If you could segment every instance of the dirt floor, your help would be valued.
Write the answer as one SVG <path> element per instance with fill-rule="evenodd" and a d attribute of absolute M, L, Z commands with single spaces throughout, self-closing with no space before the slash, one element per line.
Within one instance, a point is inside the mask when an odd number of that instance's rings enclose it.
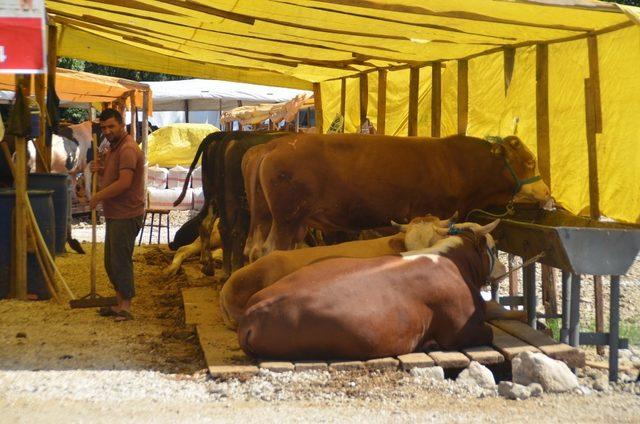
<path fill-rule="evenodd" d="M 168 280 L 159 274 L 173 254 L 163 244 L 137 247 L 134 255 L 137 293 L 133 307 L 135 320 L 121 323 L 97 315 L 96 309 L 73 309 L 50 301 L 38 302 L 0 301 L 0 414 L 2 422 L 47 422 L 74 421 L 111 422 L 167 422 L 184 421 L 209 422 L 250 420 L 262 422 L 413 422 L 420 421 L 451 422 L 526 422 L 533 417 L 540 422 L 568 421 L 573 422 L 637 422 L 640 411 L 640 383 L 636 383 L 638 370 L 623 375 L 624 381 L 602 391 L 593 390 L 591 379 L 603 377 L 601 370 L 578 370 L 583 388 L 577 393 L 544 396 L 523 401 L 509 401 L 497 396 L 495 389 L 481 389 L 462 386 L 451 379 L 435 382 L 400 372 L 315 372 L 274 374 L 267 372 L 246 381 L 215 381 L 208 376 L 195 332 L 185 326 L 180 290 L 185 287 L 216 285 L 216 280 L 200 275 L 194 262 L 187 270 Z M 89 291 L 90 256 L 69 253 L 58 258 L 57 263 L 72 289 L 79 296 Z M 235 335 L 218 323 L 215 327 L 227 342 L 219 357 L 222 363 L 244 362 L 244 355 L 233 341 Z M 640 285 L 633 280 L 623 285 L 624 302 L 640 302 Z M 106 295 L 113 294 L 100 261 L 98 271 L 98 293 Z M 640 350 L 623 351 L 626 363 L 631 366 Z M 640 317 L 624 315 L 628 303 L 623 303 L 623 320 L 637 321 Z M 98 244 L 98 258 L 102 259 L 102 245 Z M 588 355 L 596 358 L 592 348 Z"/>

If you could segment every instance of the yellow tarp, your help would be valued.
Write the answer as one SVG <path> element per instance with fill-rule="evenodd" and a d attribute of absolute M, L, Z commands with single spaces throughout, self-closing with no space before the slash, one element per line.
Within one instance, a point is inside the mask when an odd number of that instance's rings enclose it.
<path fill-rule="evenodd" d="M 341 78 L 347 77 L 345 127 L 348 132 L 356 131 L 360 122 L 359 73 L 368 72 L 369 103 L 366 113 L 377 129 L 378 69 L 388 69 L 386 100 L 386 134 L 406 135 L 408 130 L 409 66 L 420 67 L 418 135 L 431 134 L 431 61 L 442 62 L 441 136 L 457 133 L 457 59 L 468 59 L 469 105 L 467 133 L 476 136 L 511 134 L 516 116 L 519 120 L 518 135 L 536 152 L 536 43 L 549 43 L 549 78 L 550 182 L 552 193 L 561 204 L 577 214 L 589 211 L 589 193 L 584 100 L 584 79 L 589 76 L 586 35 L 598 34 L 603 130 L 596 138 L 601 213 L 615 219 L 640 222 L 640 26 L 640 9 L 592 0 L 473 0 L 426 1 L 337 0 L 282 1 L 278 0 L 142 1 L 45 0 L 50 20 L 59 27 L 58 54 L 115 66 L 198 77 L 310 89 L 313 83 L 320 83 L 325 131 L 341 108 Z M 504 47 L 516 47 L 513 74 L 507 90 L 504 72 Z"/>
<path fill-rule="evenodd" d="M 204 138 L 211 133 L 220 131 L 215 126 L 207 124 L 197 124 L 179 123 L 166 126 L 159 129 L 150 134 L 148 140 L 148 164 L 153 165 L 157 164 L 162 167 L 171 168 L 177 165 L 187 167 L 191 164 L 199 146 Z"/>

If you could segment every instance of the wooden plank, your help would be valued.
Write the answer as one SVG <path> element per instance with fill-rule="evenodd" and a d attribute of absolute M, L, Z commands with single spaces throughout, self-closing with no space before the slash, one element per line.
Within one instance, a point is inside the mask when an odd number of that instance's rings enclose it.
<path fill-rule="evenodd" d="M 323 127 L 324 124 L 323 119 L 323 114 L 321 92 L 321 88 L 320 83 L 313 83 L 314 100 L 315 116 L 316 127 L 320 135 L 324 132 Z"/>
<path fill-rule="evenodd" d="M 466 368 L 470 363 L 469 358 L 462 353 L 457 351 L 431 351 L 426 353 L 435 361 L 435 364 L 445 369 L 454 368 Z"/>
<path fill-rule="evenodd" d="M 517 338 L 495 326 L 491 325 L 493 333 L 493 340 L 492 344 L 499 352 L 503 354 L 506 360 L 510 360 L 518 354 L 525 351 L 532 352 L 539 352 L 539 349 Z"/>
<path fill-rule="evenodd" d="M 504 92 L 506 97 L 508 92 L 513 74 L 515 61 L 515 48 L 511 47 L 505 47 L 503 53 L 503 63 L 504 85 Z"/>
<path fill-rule="evenodd" d="M 377 133 L 383 135 L 385 134 L 386 124 L 386 101 L 387 79 L 387 70 L 379 70 L 378 73 L 378 98 Z"/>
<path fill-rule="evenodd" d="M 259 370 L 258 366 L 252 365 L 216 365 L 208 367 L 210 375 L 214 378 L 222 378 L 226 379 L 231 378 L 247 378 L 252 376 L 258 374 Z"/>
<path fill-rule="evenodd" d="M 333 370 L 340 371 L 361 370 L 365 368 L 364 362 L 360 361 L 346 361 L 342 362 L 331 362 L 328 367 Z"/>
<path fill-rule="evenodd" d="M 207 365 L 211 371 L 212 367 L 227 365 L 253 365 L 253 360 L 242 353 L 238 346 L 236 333 L 232 331 L 220 331 L 219 326 L 223 325 L 219 323 L 215 326 L 210 324 L 202 324 L 196 325 L 196 329 L 201 348 Z M 229 351 L 239 351 L 231 356 Z"/>
<path fill-rule="evenodd" d="M 383 358 L 368 360 L 364 363 L 366 367 L 371 370 L 397 370 L 399 365 L 399 360 L 391 357 L 387 357 Z"/>
<path fill-rule="evenodd" d="M 216 296 L 213 288 L 207 287 L 195 287 L 193 288 L 187 288 L 182 290 L 185 316 L 185 323 L 190 325 L 207 324 L 212 324 L 216 321 L 214 319 L 217 314 L 213 312 L 214 308 L 219 308 L 218 304 L 215 302 Z"/>
<path fill-rule="evenodd" d="M 596 35 L 591 35 L 587 37 L 588 47 L 589 71 L 589 77 L 592 81 L 594 109 L 595 129 L 595 133 L 602 133 L 603 130 L 601 100 L 600 80 L 599 67 L 598 44 Z"/>
<path fill-rule="evenodd" d="M 431 367 L 435 365 L 435 361 L 429 356 L 423 352 L 415 352 L 417 353 L 412 353 L 398 356 L 398 360 L 400 361 L 400 365 L 403 370 L 408 371 L 413 368 L 422 368 Z"/>
<path fill-rule="evenodd" d="M 359 81 L 359 89 L 360 111 L 360 129 L 365 122 L 368 115 L 368 78 L 367 74 L 360 74 Z"/>
<path fill-rule="evenodd" d="M 299 372 L 308 371 L 315 371 L 324 370 L 328 369 L 328 364 L 324 362 L 304 361 L 299 362 L 295 362 L 295 371 Z"/>
<path fill-rule="evenodd" d="M 519 321 L 511 320 L 492 320 L 491 324 L 537 349 L 552 358 L 563 361 L 572 367 L 580 367 L 584 366 L 585 357 L 583 352 L 576 348 L 563 343 L 559 343 L 550 337 Z"/>
<path fill-rule="evenodd" d="M 441 68 L 442 66 L 440 62 L 434 62 L 432 66 L 432 87 L 431 110 L 431 133 L 432 137 L 440 137 L 441 129 Z"/>
<path fill-rule="evenodd" d="M 458 63 L 457 99 L 458 129 L 458 134 L 465 135 L 468 127 L 468 60 L 459 60 Z"/>
<path fill-rule="evenodd" d="M 268 362 L 260 362 L 259 368 L 264 369 L 276 373 L 291 372 L 295 370 L 295 367 L 293 363 L 284 361 L 272 361 Z"/>
<path fill-rule="evenodd" d="M 596 140 L 596 135 L 595 112 L 593 83 L 589 77 L 585 81 L 585 108 L 586 128 L 587 142 L 588 164 L 589 186 L 589 194 L 590 216 L 597 219 L 600 215 L 599 202 L 599 189 L 598 170 Z"/>
<path fill-rule="evenodd" d="M 537 146 L 537 158 L 538 168 L 544 182 L 551 187 L 550 174 L 550 141 L 548 83 L 549 79 L 548 74 L 548 45 L 539 43 L 536 47 L 536 124 Z"/>
<path fill-rule="evenodd" d="M 501 363 L 505 361 L 504 356 L 499 352 L 489 346 L 481 346 L 477 347 L 474 347 L 461 350 L 470 360 L 478 362 L 483 365 L 493 365 Z"/>
<path fill-rule="evenodd" d="M 419 84 L 420 68 L 412 67 L 410 70 L 409 95 L 408 127 L 408 136 L 417 136 L 418 126 L 418 112 L 419 90 Z"/>

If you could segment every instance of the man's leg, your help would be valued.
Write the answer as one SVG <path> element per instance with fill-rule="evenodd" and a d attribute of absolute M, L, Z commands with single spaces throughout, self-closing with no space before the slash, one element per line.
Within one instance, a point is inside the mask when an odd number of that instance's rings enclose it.
<path fill-rule="evenodd" d="M 118 306 L 113 310 L 129 312 L 131 307 L 131 300 L 135 295 L 133 268 L 133 263 L 132 258 L 136 237 L 142 225 L 142 217 L 135 217 L 137 218 L 113 220 L 113 231 L 111 232 L 112 242 L 110 245 L 110 256 L 112 271 L 113 269 L 111 280 L 116 290 L 116 296 L 118 300 Z"/>

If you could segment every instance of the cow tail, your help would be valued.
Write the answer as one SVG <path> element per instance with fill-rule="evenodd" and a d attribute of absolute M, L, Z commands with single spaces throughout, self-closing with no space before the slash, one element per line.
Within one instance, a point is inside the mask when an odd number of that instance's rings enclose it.
<path fill-rule="evenodd" d="M 196 166 L 202 154 L 209 144 L 214 141 L 218 139 L 226 133 L 223 132 L 218 132 L 209 135 L 203 139 L 197 151 L 191 164 L 183 186 L 182 191 L 180 195 L 173 204 L 173 206 L 178 206 L 183 200 L 186 194 L 192 173 Z"/>

